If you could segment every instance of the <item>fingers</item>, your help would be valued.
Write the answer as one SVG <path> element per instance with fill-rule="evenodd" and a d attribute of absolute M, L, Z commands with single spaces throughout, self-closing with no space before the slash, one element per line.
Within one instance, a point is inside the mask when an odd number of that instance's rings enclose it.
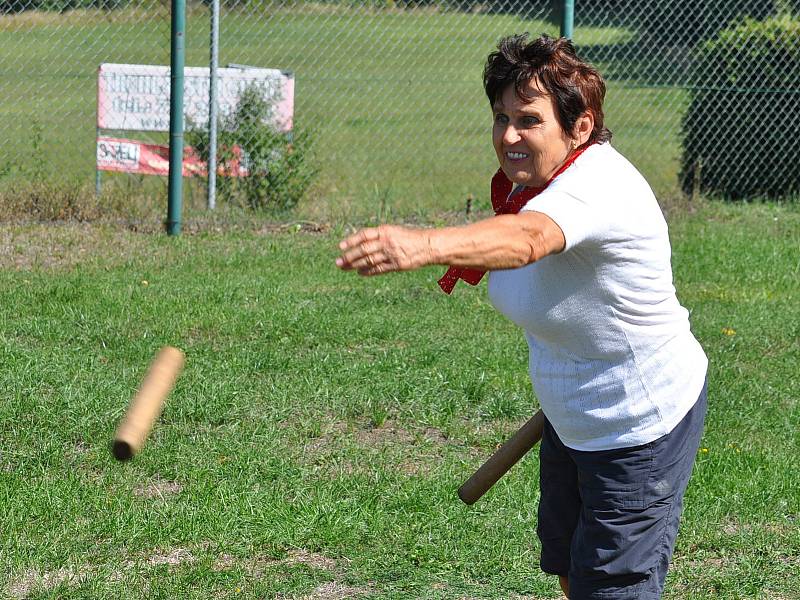
<path fill-rule="evenodd" d="M 371 276 L 386 273 L 397 270 L 392 264 L 391 261 L 387 260 L 373 259 L 371 256 L 366 259 L 367 264 L 356 268 L 357 273 L 362 276 Z"/>
<path fill-rule="evenodd" d="M 379 228 L 365 228 L 367 229 L 362 229 L 340 242 L 339 248 L 344 251 L 357 247 L 367 242 L 378 240 L 381 238 L 381 232 Z"/>
<path fill-rule="evenodd" d="M 380 227 L 363 229 L 343 240 L 339 245 L 342 254 L 336 259 L 336 265 L 343 270 L 355 270 L 362 275 L 373 275 L 413 269 L 426 264 L 423 255 L 426 246 L 425 236 L 413 229 L 400 226 L 381 225 Z"/>
<path fill-rule="evenodd" d="M 387 256 L 384 248 L 382 244 L 378 239 L 373 241 L 365 241 L 357 245 L 348 246 L 348 250 L 344 251 L 336 261 L 337 266 L 345 270 L 368 270 L 380 264 L 387 262 Z"/>

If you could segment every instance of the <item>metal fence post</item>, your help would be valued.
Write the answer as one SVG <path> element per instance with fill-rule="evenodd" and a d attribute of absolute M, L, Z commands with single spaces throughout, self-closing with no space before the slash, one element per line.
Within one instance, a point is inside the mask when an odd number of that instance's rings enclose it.
<path fill-rule="evenodd" d="M 571 39 L 573 37 L 574 15 L 574 10 L 575 0 L 563 0 L 561 25 L 560 30 L 560 36 Z"/>
<path fill-rule="evenodd" d="M 181 230 L 182 186 L 184 127 L 183 103 L 184 95 L 185 37 L 185 18 L 186 0 L 172 0 L 171 38 L 170 133 L 170 145 L 168 201 L 167 230 L 168 235 L 178 235 Z"/>
<path fill-rule="evenodd" d="M 210 75 L 209 98 L 209 146 L 207 192 L 207 209 L 214 209 L 216 205 L 217 135 L 217 79 L 219 32 L 219 0 L 213 0 L 211 4 L 211 27 L 210 50 Z"/>

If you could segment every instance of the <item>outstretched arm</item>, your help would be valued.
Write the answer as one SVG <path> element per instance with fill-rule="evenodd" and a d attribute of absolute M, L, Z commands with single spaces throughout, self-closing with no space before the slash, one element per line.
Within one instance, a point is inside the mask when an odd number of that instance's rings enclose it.
<path fill-rule="evenodd" d="M 428 265 L 440 264 L 486 270 L 500 270 L 520 267 L 562 250 L 565 245 L 565 238 L 559 226 L 549 217 L 542 213 L 528 211 L 513 215 L 500 215 L 464 226 L 428 229 L 388 225 L 360 230 L 339 243 L 342 253 L 335 263 L 343 270 L 356 270 L 359 274 L 368 276 L 391 272 L 412 270 Z"/>

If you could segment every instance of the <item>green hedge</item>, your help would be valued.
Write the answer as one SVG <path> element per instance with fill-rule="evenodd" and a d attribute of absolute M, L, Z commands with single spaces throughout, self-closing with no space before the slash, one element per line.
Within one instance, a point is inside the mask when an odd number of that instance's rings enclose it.
<path fill-rule="evenodd" d="M 785 0 L 707 0 L 681 1 L 655 0 L 650 7 L 643 1 L 637 10 L 640 15 L 640 29 L 644 40 L 658 45 L 677 46 L 693 45 L 700 41 L 714 38 L 718 32 L 747 18 L 762 19 L 773 17 L 785 8 Z"/>
<path fill-rule="evenodd" d="M 800 192 L 800 143 L 797 124 L 800 111 L 800 20 L 785 16 L 762 21 L 747 20 L 737 27 L 721 31 L 716 38 L 700 45 L 697 51 L 690 105 L 682 123 L 681 186 L 686 193 L 697 191 L 734 198 L 746 198 L 758 196 L 783 197 Z"/>

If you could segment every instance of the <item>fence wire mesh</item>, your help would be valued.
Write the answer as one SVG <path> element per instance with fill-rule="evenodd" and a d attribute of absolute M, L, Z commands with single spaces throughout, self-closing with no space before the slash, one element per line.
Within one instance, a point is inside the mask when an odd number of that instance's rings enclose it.
<path fill-rule="evenodd" d="M 630 157 L 660 193 L 704 193 L 729 197 L 770 196 L 793 196 L 800 190 L 800 156 L 791 134 L 790 116 L 800 110 L 800 22 L 797 17 L 800 3 L 777 0 L 701 0 L 697 2 L 606 0 L 578 0 L 579 11 L 575 39 L 584 57 L 596 64 L 609 82 L 606 109 L 615 144 Z M 624 34 L 614 42 L 606 38 L 599 44 L 589 42 L 584 35 L 593 27 L 611 27 Z"/>
<path fill-rule="evenodd" d="M 286 70 L 294 75 L 294 135 L 306 135 L 317 176 L 309 184 L 308 206 L 324 202 L 333 216 L 350 214 L 355 206 L 369 204 L 385 218 L 391 210 L 404 215 L 462 209 L 467 197 L 489 206 L 485 191 L 495 163 L 489 138 L 491 117 L 481 86 L 482 65 L 500 37 L 519 32 L 558 34 L 561 2 L 502 0 L 348 0 L 327 2 L 226 0 L 221 4 L 219 64 Z M 730 195 L 789 195 L 798 193 L 798 158 L 791 117 L 800 111 L 800 32 L 797 0 L 705 0 L 689 3 L 672 0 L 576 0 L 574 39 L 581 55 L 597 65 L 607 79 L 606 118 L 615 144 L 644 173 L 659 195 L 702 192 Z M 12 189 L 25 181 L 45 179 L 94 182 L 97 157 L 98 66 L 103 63 L 170 65 L 170 6 L 145 0 L 0 0 L 0 153 L 0 189 Z M 186 66 L 208 67 L 210 9 L 206 3 L 188 4 L 186 41 Z M 165 178 L 104 174 L 107 185 L 151 186 L 154 193 L 165 193 Z M 167 144 L 167 133 L 108 129 L 101 136 L 134 138 L 150 144 Z"/>
<path fill-rule="evenodd" d="M 109 5 L 105 8 L 78 8 L 68 4 L 29 2 L 25 0 L 5 0 L 0 5 L 4 14 L 0 15 L 0 103 L 0 151 L 4 159 L 0 171 L 6 187 L 37 179 L 94 179 L 97 96 L 97 70 L 100 62 L 134 62 L 169 64 L 170 40 L 169 9 L 158 5 Z"/>

